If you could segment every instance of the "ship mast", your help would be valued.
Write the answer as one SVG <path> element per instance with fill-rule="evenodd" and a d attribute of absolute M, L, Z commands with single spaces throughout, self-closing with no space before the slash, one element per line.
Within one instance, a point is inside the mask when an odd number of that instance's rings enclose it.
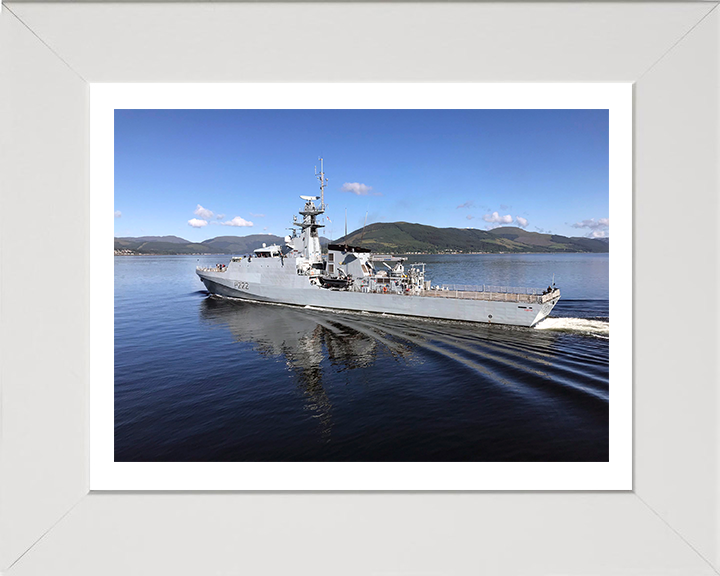
<path fill-rule="evenodd" d="M 324 189 L 329 179 L 325 177 L 324 170 L 323 159 L 319 158 L 321 165 L 321 171 L 318 173 L 316 165 L 315 170 L 316 177 L 320 182 L 321 196 L 306 196 L 302 195 L 299 197 L 305 201 L 305 205 L 299 214 L 303 216 L 302 222 L 297 222 L 295 217 L 292 225 L 302 228 L 302 233 L 303 251 L 305 256 L 310 262 L 314 264 L 322 262 L 322 257 L 318 233 L 318 229 L 325 226 L 317 223 L 316 217 L 324 212 L 326 207 L 324 201 Z M 313 202 L 319 198 L 322 204 L 318 207 Z"/>
<path fill-rule="evenodd" d="M 321 202 L 320 211 L 325 211 L 324 194 L 324 189 L 326 185 L 330 178 L 326 178 L 324 174 L 323 159 L 321 156 L 319 160 L 321 164 L 321 169 L 319 173 L 317 171 L 317 167 L 315 167 L 315 172 L 316 178 L 320 181 L 321 197 L 320 196 Z"/>

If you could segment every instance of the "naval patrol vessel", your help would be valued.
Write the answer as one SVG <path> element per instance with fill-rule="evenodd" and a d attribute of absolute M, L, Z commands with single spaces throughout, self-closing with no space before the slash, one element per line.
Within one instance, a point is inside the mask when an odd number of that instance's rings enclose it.
<path fill-rule="evenodd" d="M 317 219 L 325 212 L 324 193 L 328 179 L 320 158 L 320 172 L 315 174 L 320 182 L 320 196 L 299 196 L 305 203 L 299 212 L 300 218 L 294 217 L 292 233 L 284 238 L 284 245 L 263 246 L 248 255 L 232 257 L 229 264 L 212 267 L 197 267 L 196 272 L 209 292 L 216 295 L 255 301 L 358 311 L 531 327 L 548 316 L 560 297 L 560 291 L 553 285 L 546 289 L 479 286 L 434 285 L 425 279 L 425 265 L 421 263 L 406 264 L 408 258 L 386 254 L 377 254 L 366 248 L 341 243 L 329 244 L 326 255 L 321 250 L 318 230 L 324 226 Z"/>

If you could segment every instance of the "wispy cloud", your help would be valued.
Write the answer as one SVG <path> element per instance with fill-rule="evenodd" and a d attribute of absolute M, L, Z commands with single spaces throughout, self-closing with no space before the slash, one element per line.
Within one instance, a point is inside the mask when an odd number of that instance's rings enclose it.
<path fill-rule="evenodd" d="M 221 219 L 225 218 L 225 214 L 217 214 L 216 216 L 217 220 L 223 220 Z"/>
<path fill-rule="evenodd" d="M 467 201 L 461 204 L 456 207 L 458 209 L 468 209 L 475 206 L 473 201 Z"/>
<path fill-rule="evenodd" d="M 523 228 L 527 227 L 529 223 L 527 219 L 520 216 L 516 216 L 516 221 L 519 226 Z"/>
<path fill-rule="evenodd" d="M 491 214 L 487 214 L 483 216 L 483 220 L 490 223 L 505 224 L 510 224 L 514 221 L 511 215 L 506 215 L 502 216 L 496 211 Z"/>
<path fill-rule="evenodd" d="M 122 217 L 122 212 L 118 210 L 114 212 L 114 218 L 118 218 Z"/>
<path fill-rule="evenodd" d="M 608 237 L 609 222 L 609 218 L 598 218 L 600 219 L 590 218 L 576 223 L 572 225 L 574 228 L 591 230 L 586 236 L 590 238 L 604 238 Z"/>
<path fill-rule="evenodd" d="M 601 218 L 597 219 L 591 218 L 593 219 L 587 219 L 576 223 L 572 225 L 575 228 L 585 228 L 595 230 L 609 227 L 609 218 Z"/>
<path fill-rule="evenodd" d="M 376 192 L 372 192 L 373 188 L 365 184 L 356 182 L 346 182 L 341 186 L 341 191 L 351 193 L 359 196 L 363 196 L 371 194 L 379 196 L 383 194 Z"/>
<path fill-rule="evenodd" d="M 253 222 L 246 220 L 239 216 L 235 216 L 232 220 L 226 221 L 221 223 L 222 225 L 238 227 L 250 227 L 254 226 Z"/>
<path fill-rule="evenodd" d="M 470 220 L 474 219 L 474 216 L 472 215 L 468 215 L 467 214 L 466 219 Z"/>
<path fill-rule="evenodd" d="M 189 220 L 188 219 L 188 223 L 191 227 L 196 228 L 201 228 L 207 225 L 208 224 L 207 220 L 194 218 Z"/>
<path fill-rule="evenodd" d="M 253 217 L 265 217 L 265 214 L 258 214 L 250 212 L 250 215 Z"/>
<path fill-rule="evenodd" d="M 504 211 L 507 211 L 511 209 L 512 207 L 508 205 L 502 204 L 500 204 L 500 209 Z"/>
<path fill-rule="evenodd" d="M 205 208 L 198 204 L 195 210 L 194 209 L 194 214 L 204 220 L 208 220 L 212 219 L 214 215 L 213 211 Z"/>

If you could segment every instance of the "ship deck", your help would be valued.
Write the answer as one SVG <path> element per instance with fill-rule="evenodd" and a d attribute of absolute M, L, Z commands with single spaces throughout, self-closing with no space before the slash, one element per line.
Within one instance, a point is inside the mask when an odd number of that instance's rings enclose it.
<path fill-rule="evenodd" d="M 513 302 L 539 304 L 543 304 L 560 296 L 560 291 L 556 288 L 548 293 L 544 293 L 530 289 L 514 289 L 510 288 L 495 290 L 452 289 L 448 287 L 441 287 L 443 288 L 424 290 L 418 294 L 424 297 L 490 301 Z"/>

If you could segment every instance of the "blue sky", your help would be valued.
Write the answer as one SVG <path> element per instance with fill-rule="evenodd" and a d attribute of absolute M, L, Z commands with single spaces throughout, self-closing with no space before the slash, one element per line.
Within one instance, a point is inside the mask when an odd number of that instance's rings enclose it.
<path fill-rule="evenodd" d="M 346 208 L 349 232 L 362 226 L 367 213 L 367 223 L 403 221 L 447 227 L 488 229 L 500 225 L 522 226 L 527 230 L 574 236 L 609 236 L 608 110 L 116 110 L 115 115 L 115 236 L 176 235 L 195 242 L 216 236 L 264 233 L 283 235 L 303 202 L 297 196 L 320 193 L 313 169 L 322 155 L 329 180 L 325 199 L 328 206 L 325 235 L 333 239 L 343 235 Z"/>

